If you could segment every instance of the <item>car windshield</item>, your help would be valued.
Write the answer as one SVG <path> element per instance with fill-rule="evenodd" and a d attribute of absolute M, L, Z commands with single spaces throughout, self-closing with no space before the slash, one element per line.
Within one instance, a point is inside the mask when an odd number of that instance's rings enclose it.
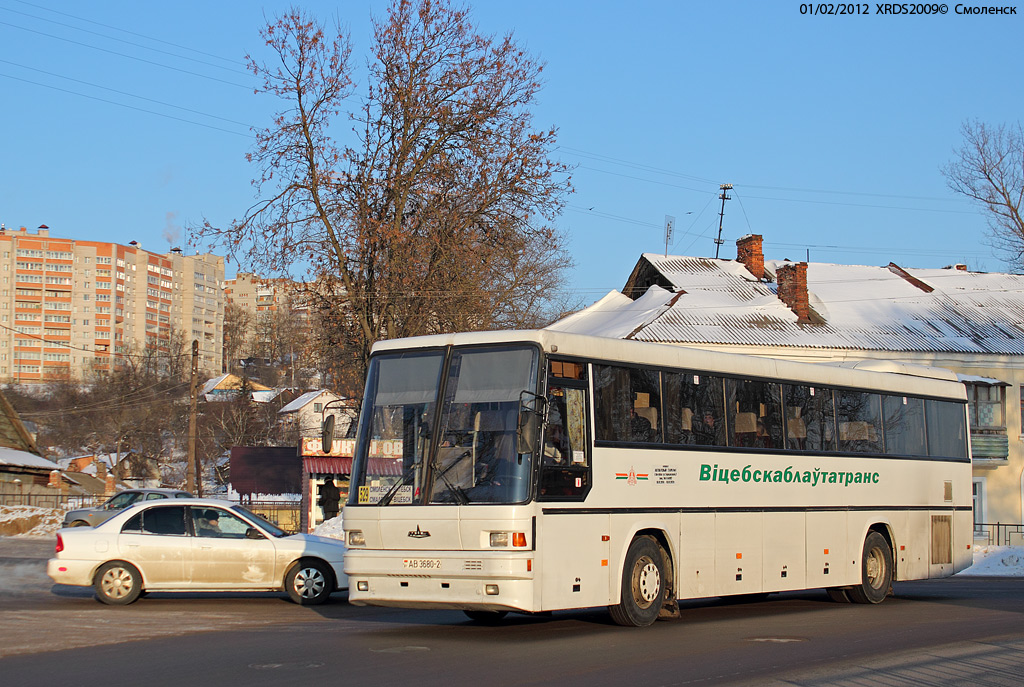
<path fill-rule="evenodd" d="M 283 530 L 275 524 L 263 517 L 250 511 L 242 506 L 234 505 L 231 509 L 254 521 L 255 521 L 265 530 L 273 536 L 278 538 L 288 536 L 288 533 Z"/>
<path fill-rule="evenodd" d="M 371 360 L 349 503 L 391 505 L 422 504 L 522 503 L 529 497 L 532 469 L 531 455 L 516 453 L 517 415 L 522 391 L 532 392 L 537 386 L 538 352 L 531 346 L 454 348 L 444 374 L 445 351 L 418 351 L 380 355 Z"/>
<path fill-rule="evenodd" d="M 119 510 L 124 508 L 140 499 L 143 493 L 139 492 L 125 492 L 116 495 L 104 504 L 103 508 L 110 510 Z"/>

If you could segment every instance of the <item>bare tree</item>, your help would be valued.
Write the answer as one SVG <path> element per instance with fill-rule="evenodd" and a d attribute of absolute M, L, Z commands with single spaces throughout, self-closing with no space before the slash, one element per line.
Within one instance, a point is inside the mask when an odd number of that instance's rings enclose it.
<path fill-rule="evenodd" d="M 541 66 L 511 38 L 479 35 L 466 12 L 452 7 L 446 0 L 395 0 L 386 17 L 376 21 L 365 98 L 352 108 L 349 36 L 336 27 L 328 37 L 323 26 L 297 9 L 270 23 L 261 33 L 277 61 L 273 67 L 249 57 L 251 70 L 264 79 L 263 91 L 280 97 L 287 105 L 271 126 L 257 133 L 257 147 L 249 157 L 263 172 L 256 183 L 262 199 L 227 229 L 204 223 L 197 237 L 221 244 L 244 262 L 286 272 L 300 262 L 312 265 L 307 284 L 325 288 L 321 302 L 335 312 L 336 334 L 342 347 L 355 355 L 355 369 L 362 371 L 372 344 L 380 339 L 457 330 L 497 328 L 537 319 L 562 285 L 571 263 L 554 222 L 571 190 L 567 168 L 552 157 L 557 130 L 534 128 L 531 110 L 541 85 Z M 333 139 L 331 126 L 344 112 L 356 123 L 356 141 L 346 146 Z"/>
<path fill-rule="evenodd" d="M 1024 132 L 1020 124 L 992 126 L 976 121 L 967 121 L 961 127 L 964 142 L 953 161 L 942 170 L 950 188 L 981 205 L 988 219 L 990 244 L 1009 262 L 1019 267 L 1024 265 L 1024 218 L 1022 214 L 1024 198 Z"/>

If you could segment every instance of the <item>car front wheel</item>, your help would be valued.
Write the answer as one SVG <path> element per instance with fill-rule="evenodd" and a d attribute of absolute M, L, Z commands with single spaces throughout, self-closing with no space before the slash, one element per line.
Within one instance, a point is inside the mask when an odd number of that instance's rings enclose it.
<path fill-rule="evenodd" d="M 111 605 L 127 605 L 138 599 L 142 591 L 142 579 L 138 570 L 130 564 L 119 561 L 113 561 L 105 564 L 99 568 L 94 579 L 94 589 L 97 599 L 103 603 Z"/>
<path fill-rule="evenodd" d="M 285 578 L 285 588 L 291 599 L 296 603 L 302 605 L 315 605 L 325 603 L 333 591 L 334 584 L 332 571 L 324 562 L 312 560 L 300 561 L 291 567 Z"/>

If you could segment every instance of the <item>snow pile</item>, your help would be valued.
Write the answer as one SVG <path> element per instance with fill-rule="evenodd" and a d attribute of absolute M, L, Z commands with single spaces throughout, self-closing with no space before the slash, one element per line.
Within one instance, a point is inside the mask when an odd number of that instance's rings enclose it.
<path fill-rule="evenodd" d="M 336 517 L 325 521 L 318 525 L 313 532 L 314 535 L 344 540 L 343 517 L 343 513 Z"/>
<path fill-rule="evenodd" d="M 64 510 L 30 506 L 16 505 L 12 506 L 0 505 L 0 536 L 18 536 L 43 537 L 55 535 L 61 525 L 64 514 Z"/>
<path fill-rule="evenodd" d="M 1024 547 L 1016 546 L 975 546 L 974 551 L 974 564 L 969 568 L 959 573 L 963 575 L 1009 577 L 1024 577 Z"/>

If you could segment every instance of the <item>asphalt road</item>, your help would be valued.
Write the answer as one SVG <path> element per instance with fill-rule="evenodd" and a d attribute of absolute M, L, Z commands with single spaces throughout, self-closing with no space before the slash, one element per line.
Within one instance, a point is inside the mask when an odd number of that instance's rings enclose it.
<path fill-rule="evenodd" d="M 821 591 L 775 595 L 760 603 L 731 603 L 713 599 L 682 604 L 682 618 L 641 629 L 617 628 L 603 611 L 563 612 L 544 617 L 510 616 L 495 628 L 475 625 L 458 612 L 359 608 L 346 604 L 344 593 L 313 609 L 296 606 L 280 595 L 151 595 L 125 608 L 105 607 L 92 599 L 89 590 L 51 585 L 42 574 L 50 543 L 0 539 L 0 681 L 4 686 L 132 684 L 141 685 L 283 685 L 298 684 L 385 685 L 588 686 L 633 685 L 675 687 L 689 685 L 841 685 L 872 686 L 993 685 L 1020 687 L 1024 682 L 1024 578 L 969 578 L 896 584 L 896 597 L 872 607 L 831 603 Z"/>

